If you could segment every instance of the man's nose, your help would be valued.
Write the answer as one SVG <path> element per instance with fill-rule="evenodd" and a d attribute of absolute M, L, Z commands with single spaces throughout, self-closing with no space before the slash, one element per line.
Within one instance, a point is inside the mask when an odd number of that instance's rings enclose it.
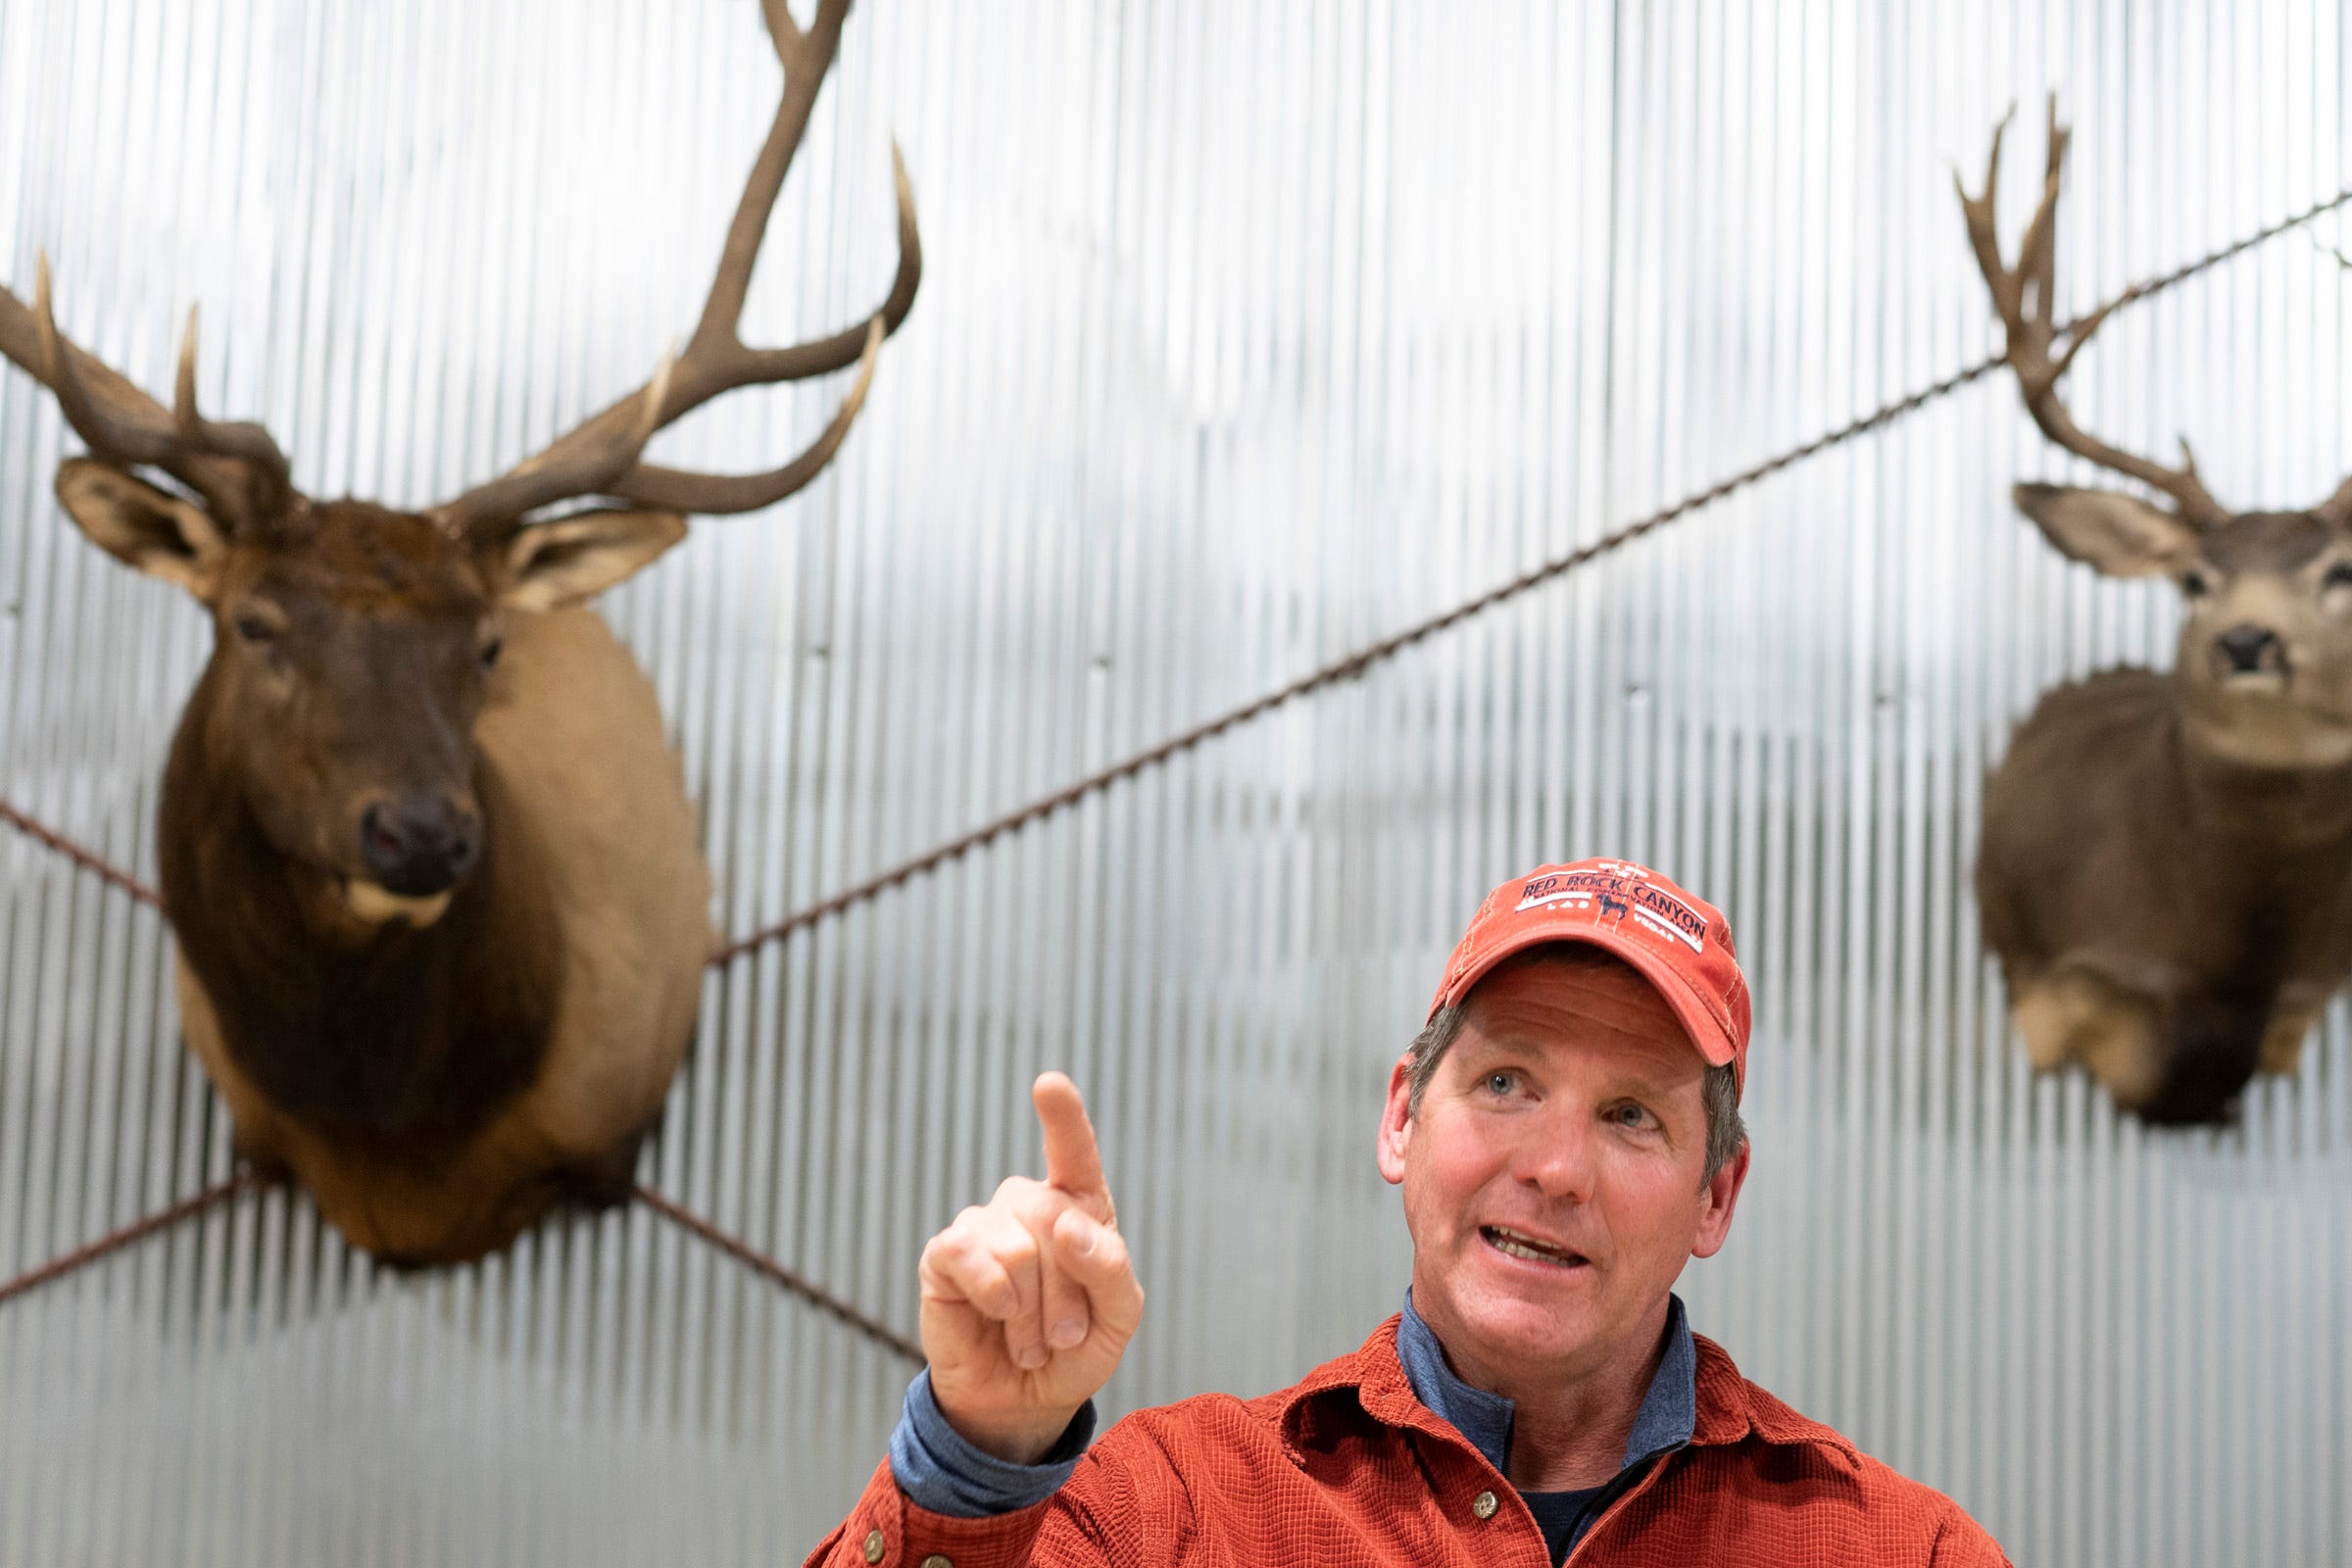
<path fill-rule="evenodd" d="M 1548 1198 L 1580 1201 L 1592 1197 L 1596 1150 L 1592 1118 L 1586 1112 L 1564 1108 L 1529 1119 L 1520 1148 L 1514 1152 L 1513 1177 L 1542 1191 Z"/>

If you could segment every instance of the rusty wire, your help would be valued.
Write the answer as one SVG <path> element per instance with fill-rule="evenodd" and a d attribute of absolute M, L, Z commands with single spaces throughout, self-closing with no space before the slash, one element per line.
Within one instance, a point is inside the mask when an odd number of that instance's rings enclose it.
<path fill-rule="evenodd" d="M 1869 433 L 1999 369 L 2006 354 L 1990 356 L 1722 480 L 1239 706 L 739 939 L 711 955 L 709 964 L 719 967 L 1060 811 L 1292 702 L 1347 680 L 1459 624 L 1836 446 Z M 637 1200 L 873 1342 L 919 1365 L 919 1348 L 752 1247 L 642 1184 L 633 1191 Z M 1 1284 L 0 1303 L 44 1285 L 232 1197 L 252 1180 L 242 1173 Z M 2163 291 L 2352 201 L 2349 188 L 2162 274 L 2132 285 L 2108 302 L 2058 328 L 2060 333 Z M 142 903 L 162 909 L 161 894 L 122 869 L 0 799 L 0 820 Z"/>
<path fill-rule="evenodd" d="M 920 1367 L 927 1359 L 917 1345 L 826 1292 L 776 1259 L 724 1231 L 652 1188 L 639 1184 L 633 1190 L 633 1196 L 647 1206 L 876 1344 Z"/>
<path fill-rule="evenodd" d="M 0 1304 L 62 1278 L 180 1222 L 198 1216 L 244 1192 L 262 1185 L 250 1172 L 240 1171 L 191 1196 L 184 1198 L 31 1269 L 0 1283 Z"/>
<path fill-rule="evenodd" d="M 82 869 L 128 894 L 136 901 L 161 910 L 165 906 L 160 892 L 77 843 L 27 815 L 4 799 L 0 799 L 0 820 L 74 863 Z"/>
<path fill-rule="evenodd" d="M 739 939 L 714 954 L 712 963 L 723 965 L 1054 814 L 1299 698 L 1345 681 L 1454 626 L 1637 541 L 1653 531 L 1836 446 L 1876 430 L 1998 369 L 2007 363 L 2005 354 L 1991 356 L 1716 483 L 1473 597 L 1312 670 L 1307 674 L 1066 786 Z M 2065 334 L 2101 315 L 2145 299 L 2352 201 L 2352 187 L 2161 275 L 2132 285 L 2107 303 L 2058 328 Z"/>

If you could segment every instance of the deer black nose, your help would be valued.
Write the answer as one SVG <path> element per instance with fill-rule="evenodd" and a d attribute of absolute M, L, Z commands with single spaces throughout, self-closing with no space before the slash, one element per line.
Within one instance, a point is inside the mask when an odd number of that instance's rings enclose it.
<path fill-rule="evenodd" d="M 481 837 L 476 811 L 444 794 L 383 797 L 371 802 L 363 811 L 360 826 L 362 859 L 370 877 L 387 891 L 405 897 L 429 897 L 449 890 L 473 867 Z"/>
<path fill-rule="evenodd" d="M 2227 676 L 2241 673 L 2255 673 L 2269 670 L 2283 673 L 2285 667 L 2284 649 L 2278 638 L 2270 629 L 2244 622 L 2217 635 L 2214 649 L 2217 673 Z"/>

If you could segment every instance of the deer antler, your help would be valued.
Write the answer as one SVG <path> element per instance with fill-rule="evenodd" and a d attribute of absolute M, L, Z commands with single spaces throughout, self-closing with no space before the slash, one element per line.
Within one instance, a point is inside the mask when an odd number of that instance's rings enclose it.
<path fill-rule="evenodd" d="M 921 251 L 910 187 L 894 144 L 900 261 L 892 291 L 871 320 L 796 347 L 750 349 L 739 338 L 740 316 L 770 214 L 834 56 L 851 0 L 822 0 L 814 23 L 805 30 L 793 20 L 785 0 L 761 0 L 766 24 L 784 71 L 785 87 L 771 129 L 749 176 L 700 320 L 689 342 L 649 380 L 506 473 L 434 510 L 444 526 L 456 533 L 495 534 L 536 508 L 576 497 L 599 495 L 689 513 L 721 514 L 753 510 L 788 496 L 813 478 L 842 443 L 862 405 L 883 337 L 904 321 L 920 282 Z M 860 364 L 859 377 L 822 436 L 791 464 L 763 473 L 734 476 L 695 473 L 642 464 L 641 453 L 653 434 L 712 398 L 743 386 L 798 380 L 853 365 Z"/>
<path fill-rule="evenodd" d="M 2066 330 L 2064 348 L 2051 357 L 2060 331 L 2055 318 L 2055 217 L 2070 131 L 2058 123 L 2054 94 L 2049 105 L 2047 170 L 2042 197 L 2021 242 L 2015 270 L 2002 262 L 1994 216 L 2002 140 L 2013 114 L 2004 116 L 1993 136 L 1983 195 L 1972 199 L 1958 173 L 1954 174 L 1973 250 L 2005 328 L 2007 357 L 2030 414 L 2046 436 L 2062 448 L 2158 489 L 2173 499 L 2183 518 L 2202 528 L 2226 520 L 2230 514 L 2204 488 L 2184 438 L 2181 467 L 2171 468 L 2108 445 L 2079 428 L 2057 394 L 2056 385 L 2112 309 L 2112 303 Z"/>
<path fill-rule="evenodd" d="M 293 494 L 287 460 L 265 428 L 249 422 L 213 422 L 199 414 L 194 391 L 198 318 L 191 308 L 181 347 L 174 410 L 168 411 L 119 373 L 64 337 L 54 319 L 49 263 L 44 252 L 37 264 L 34 307 L 28 310 L 15 294 L 0 287 L 0 352 L 50 388 L 71 424 L 97 457 L 122 465 L 146 465 L 160 469 L 198 492 L 220 521 L 234 530 L 274 516 Z"/>

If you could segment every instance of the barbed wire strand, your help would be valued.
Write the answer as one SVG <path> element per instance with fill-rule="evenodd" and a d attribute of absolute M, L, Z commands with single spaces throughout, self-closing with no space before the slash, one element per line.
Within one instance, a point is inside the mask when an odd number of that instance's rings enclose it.
<path fill-rule="evenodd" d="M 710 966 L 723 966 L 1048 817 L 1303 697 L 1347 680 L 1470 619 L 1836 446 L 1856 439 L 1963 388 L 2007 364 L 2005 354 L 1985 358 L 1731 476 L 1237 707 L 814 904 L 715 951 Z M 879 1345 L 919 1365 L 920 1348 L 751 1246 L 642 1184 L 633 1195 L 656 1211 Z M 251 1182 L 241 1173 L 0 1285 L 0 1303 L 40 1287 L 230 1198 Z M 2130 286 L 2106 304 L 2059 328 L 2061 333 L 2163 291 L 2352 201 L 2352 186 L 2167 272 Z M 0 820 L 138 901 L 161 910 L 160 892 L 0 798 Z"/>
<path fill-rule="evenodd" d="M 712 956 L 713 964 L 727 964 L 1069 808 L 1113 786 L 1316 691 L 1356 677 L 1374 665 L 1804 461 L 1896 420 L 2006 366 L 2006 356 L 1986 358 L 1563 555 L 1318 668 L 1289 683 L 1092 774 L 739 939 Z M 2128 288 L 2108 303 L 2058 329 L 2066 334 L 2103 313 L 2122 310 L 2352 201 L 2352 187 L 2175 270 Z"/>
<path fill-rule="evenodd" d="M 654 1189 L 641 1184 L 634 1189 L 634 1197 L 644 1204 L 777 1285 L 883 1348 L 920 1367 L 927 1359 L 917 1345 L 824 1291 L 768 1254 L 736 1238 Z"/>
<path fill-rule="evenodd" d="M 0 820 L 44 847 L 64 857 L 85 871 L 128 894 L 136 901 L 159 909 L 164 907 L 161 893 L 88 849 L 28 815 L 4 799 L 0 799 Z"/>
<path fill-rule="evenodd" d="M 62 1278 L 172 1226 L 196 1217 L 261 1184 L 250 1172 L 239 1172 L 0 1284 L 0 1304 Z"/>

